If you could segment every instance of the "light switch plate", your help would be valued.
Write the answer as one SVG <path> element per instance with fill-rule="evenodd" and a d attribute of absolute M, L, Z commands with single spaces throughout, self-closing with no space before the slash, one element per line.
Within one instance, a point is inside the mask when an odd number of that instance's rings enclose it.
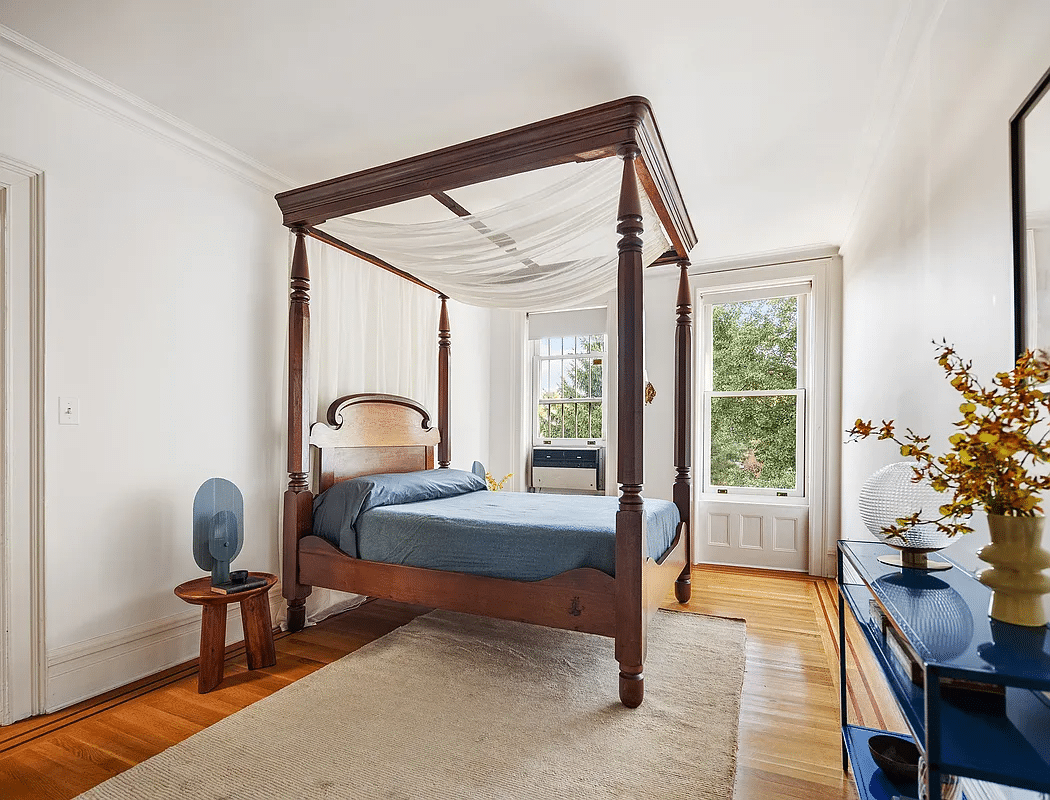
<path fill-rule="evenodd" d="M 79 399 L 75 397 L 59 397 L 59 424 L 68 425 L 79 425 Z"/>

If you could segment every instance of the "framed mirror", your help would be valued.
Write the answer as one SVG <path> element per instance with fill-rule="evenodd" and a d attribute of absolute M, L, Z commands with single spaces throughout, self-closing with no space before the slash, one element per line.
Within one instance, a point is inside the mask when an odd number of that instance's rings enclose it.
<path fill-rule="evenodd" d="M 1048 70 L 1011 119 L 1010 128 L 1014 288 L 1015 354 L 1020 355 L 1025 349 L 1050 348 L 1050 96 L 1050 70 Z"/>

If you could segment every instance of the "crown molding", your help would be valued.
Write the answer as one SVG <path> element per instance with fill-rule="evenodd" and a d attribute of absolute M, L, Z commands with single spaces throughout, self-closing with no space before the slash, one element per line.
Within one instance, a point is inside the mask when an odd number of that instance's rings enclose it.
<path fill-rule="evenodd" d="M 750 253 L 727 257 L 692 260 L 687 273 L 692 276 L 758 267 L 783 265 L 792 263 L 817 260 L 835 257 L 840 254 L 838 246 L 830 243 L 820 243 L 809 245 Z M 680 269 L 674 265 L 661 265 L 652 267 L 645 271 L 646 277 L 677 277 Z"/>
<path fill-rule="evenodd" d="M 291 179 L 214 137 L 53 52 L 7 27 L 0 24 L 0 69 L 25 78 L 51 91 L 196 157 L 215 167 L 271 194 L 286 190 L 295 185 Z"/>

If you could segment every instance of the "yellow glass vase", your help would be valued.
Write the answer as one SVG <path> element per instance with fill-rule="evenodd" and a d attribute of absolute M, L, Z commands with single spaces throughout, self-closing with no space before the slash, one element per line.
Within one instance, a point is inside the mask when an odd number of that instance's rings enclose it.
<path fill-rule="evenodd" d="M 1042 596 L 1050 592 L 1050 578 L 1042 572 L 1050 566 L 1050 553 L 1041 547 L 1044 517 L 1005 516 L 988 514 L 988 523 L 991 542 L 977 552 L 978 557 L 993 566 L 978 573 L 978 580 L 993 590 L 989 613 L 993 619 L 1012 624 L 1031 627 L 1046 626 L 1048 619 Z"/>

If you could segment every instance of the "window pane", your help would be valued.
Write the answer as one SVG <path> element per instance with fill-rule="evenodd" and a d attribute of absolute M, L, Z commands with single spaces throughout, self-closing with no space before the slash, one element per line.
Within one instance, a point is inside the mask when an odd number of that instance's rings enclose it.
<path fill-rule="evenodd" d="M 603 367 L 599 360 L 593 360 L 591 368 L 591 396 L 597 398 L 603 397 Z"/>
<path fill-rule="evenodd" d="M 741 391 L 791 389 L 797 388 L 798 317 L 798 297 L 793 296 L 716 305 L 712 306 L 712 370 L 714 391 Z"/>
<path fill-rule="evenodd" d="M 576 338 L 573 336 L 563 337 L 563 353 L 567 355 L 574 354 L 575 352 L 575 348 Z"/>
<path fill-rule="evenodd" d="M 562 338 L 553 338 L 548 340 L 550 345 L 549 355 L 560 355 L 562 351 L 561 350 Z"/>
<path fill-rule="evenodd" d="M 565 434 L 566 438 L 577 438 L 578 434 L 577 417 L 577 404 L 567 404 L 565 407 L 566 413 Z"/>
<path fill-rule="evenodd" d="M 538 404 L 539 436 L 542 438 L 551 438 L 550 427 L 550 409 L 549 404 L 543 403 Z"/>
<path fill-rule="evenodd" d="M 537 351 L 540 356 L 544 356 L 549 355 L 549 339 L 540 339 L 537 343 L 538 349 Z"/>
<path fill-rule="evenodd" d="M 562 360 L 559 367 L 561 376 L 560 391 L 561 398 L 569 398 L 573 396 L 572 377 L 572 372 L 571 367 L 574 362 L 571 360 Z"/>
<path fill-rule="evenodd" d="M 796 489 L 796 395 L 775 395 L 756 397 L 710 397 L 711 407 L 710 445 L 711 449 L 710 484 L 722 486 L 768 488 L 791 490 Z"/>
<path fill-rule="evenodd" d="M 593 403 L 591 406 L 591 438 L 602 438 L 604 434 L 603 429 L 602 408 L 600 403 Z"/>

